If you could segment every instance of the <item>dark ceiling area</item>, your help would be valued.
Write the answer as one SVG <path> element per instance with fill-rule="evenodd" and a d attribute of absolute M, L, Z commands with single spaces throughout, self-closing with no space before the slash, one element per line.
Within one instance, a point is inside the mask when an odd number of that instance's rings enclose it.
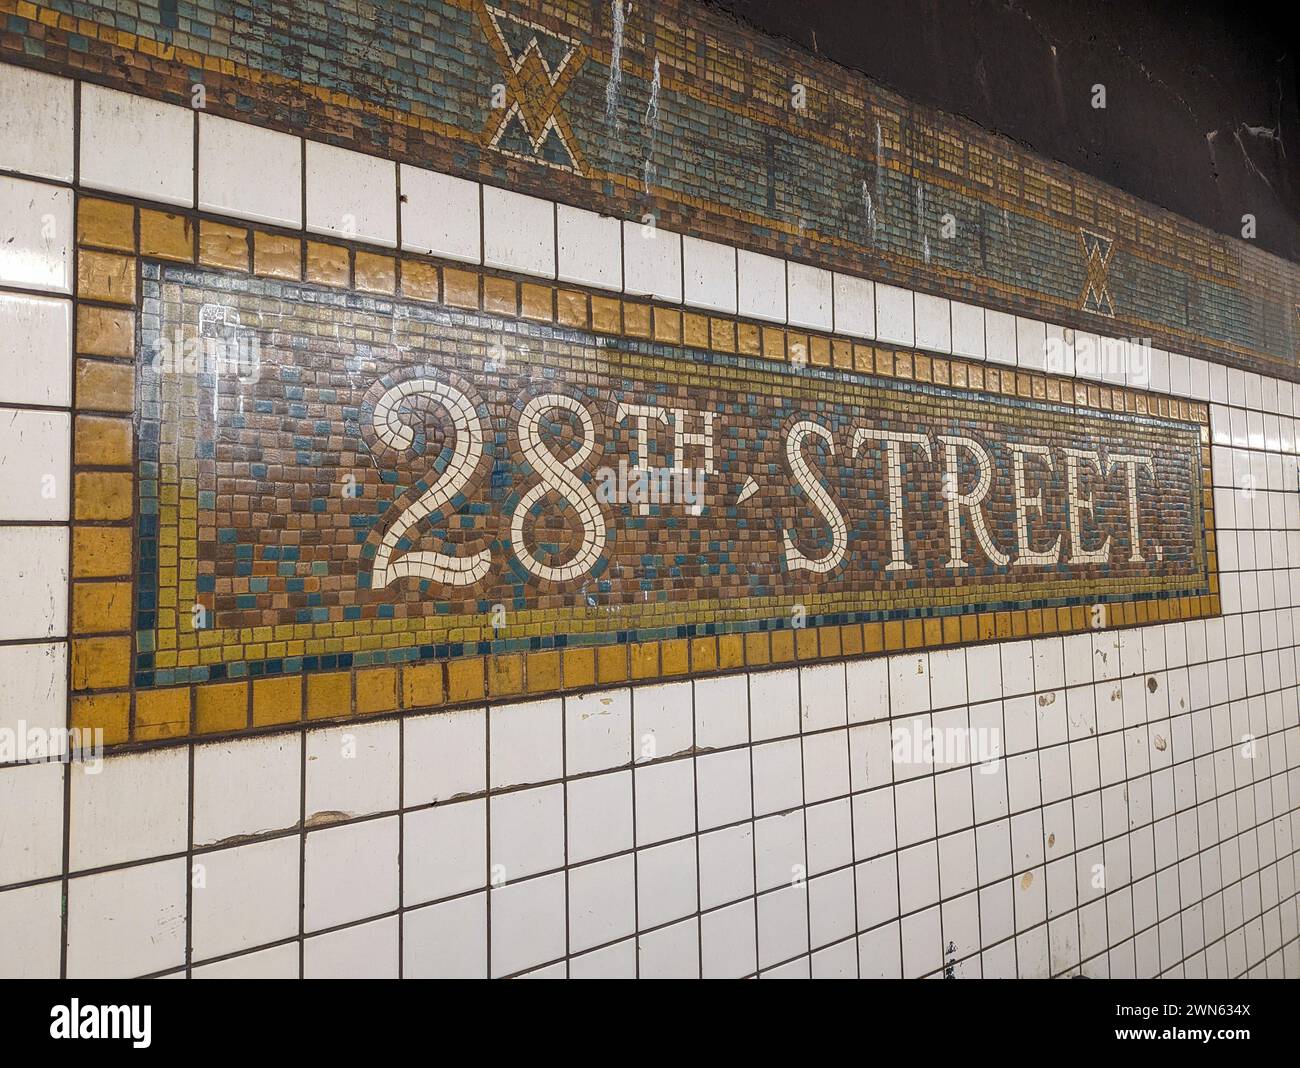
<path fill-rule="evenodd" d="M 857 71 L 917 102 L 933 105 L 1018 141 L 1029 148 L 1228 235 L 1241 238 L 1244 214 L 1256 217 L 1257 245 L 1300 262 L 1300 88 L 1295 9 L 1289 19 L 1282 4 L 1073 0 L 712 0 L 713 5 L 756 27 Z M 1093 108 L 1093 86 L 1105 85 L 1106 108 Z"/>

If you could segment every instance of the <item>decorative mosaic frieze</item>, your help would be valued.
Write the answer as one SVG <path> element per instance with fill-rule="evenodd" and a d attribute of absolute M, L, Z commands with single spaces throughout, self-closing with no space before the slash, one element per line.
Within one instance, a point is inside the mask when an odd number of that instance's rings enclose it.
<path fill-rule="evenodd" d="M 846 70 L 758 33 L 690 0 L 651 6 L 563 1 L 502 6 L 481 0 L 380 1 L 360 11 L 341 7 L 304 20 L 291 8 L 258 0 L 239 10 L 203 3 L 163 21 L 123 1 L 79 4 L 75 15 L 27 0 L 1 0 L 0 56 L 192 107 L 201 85 L 205 111 L 629 218 L 652 217 L 663 227 L 1103 334 L 1152 339 L 1154 346 L 1294 379 L 1300 334 L 1300 273 L 1293 264 L 1210 232 L 950 116 L 914 105 Z M 359 32 L 369 41 L 362 52 L 344 46 Z"/>

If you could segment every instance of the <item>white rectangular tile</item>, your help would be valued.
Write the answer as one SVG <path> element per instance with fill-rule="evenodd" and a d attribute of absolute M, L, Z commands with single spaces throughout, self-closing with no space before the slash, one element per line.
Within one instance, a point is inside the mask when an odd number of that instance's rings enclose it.
<path fill-rule="evenodd" d="M 116 979 L 160 973 L 184 964 L 186 933 L 186 908 L 187 862 L 182 856 L 171 860 L 112 870 L 69 880 L 67 894 L 67 977 Z"/>
<path fill-rule="evenodd" d="M 985 325 L 986 359 L 991 362 L 1009 365 L 1015 365 L 1017 359 L 1016 352 L 1016 316 L 986 308 L 984 317 Z"/>
<path fill-rule="evenodd" d="M 684 285 L 684 302 L 688 306 L 734 314 L 737 308 L 737 272 L 736 249 L 730 245 L 684 236 L 682 242 Z"/>
<path fill-rule="evenodd" d="M 311 831 L 306 836 L 305 848 L 303 924 L 306 931 L 314 931 L 385 913 L 397 908 L 399 902 L 398 867 L 399 842 L 398 819 L 394 816 Z"/>
<path fill-rule="evenodd" d="M 481 893 L 409 911 L 402 916 L 403 977 L 413 979 L 481 979 L 487 977 L 487 893 Z"/>
<path fill-rule="evenodd" d="M 306 768 L 305 817 L 309 825 L 323 818 L 351 818 L 395 810 L 398 806 L 399 731 L 397 721 L 366 723 L 309 731 L 306 736 Z"/>
<path fill-rule="evenodd" d="M 1017 349 L 1017 362 L 1019 366 L 1037 370 L 1044 370 L 1046 362 L 1046 337 L 1045 324 L 1039 320 L 1017 316 L 1016 321 Z"/>
<path fill-rule="evenodd" d="M 402 246 L 406 250 L 469 263 L 481 263 L 482 249 L 480 189 L 479 183 L 401 163 L 399 170 L 401 193 Z"/>
<path fill-rule="evenodd" d="M 913 291 L 906 289 L 877 283 L 875 287 L 876 301 L 876 328 L 877 338 L 882 341 L 906 345 L 913 345 L 915 336 Z"/>
<path fill-rule="evenodd" d="M 60 637 L 66 634 L 68 581 L 68 528 L 64 526 L 22 526 L 18 527 L 0 527 L 0 587 L 6 590 L 7 610 L 0 614 L 0 640 L 30 640 Z"/>
<path fill-rule="evenodd" d="M 6 369 L 0 380 L 0 402 L 68 407 L 71 403 L 71 325 L 72 303 L 67 299 L 30 294 L 0 293 L 0 365 Z"/>
<path fill-rule="evenodd" d="M 486 788 L 487 750 L 487 713 L 485 708 L 455 710 L 407 718 L 403 725 L 403 807 L 409 807 L 448 800 L 458 796 L 483 792 Z"/>
<path fill-rule="evenodd" d="M 72 193 L 69 189 L 8 177 L 0 177 L 0 284 L 22 288 L 64 293 L 72 292 L 72 261 L 73 225 Z"/>
<path fill-rule="evenodd" d="M 64 181 L 72 181 L 74 161 L 74 82 L 69 79 L 0 62 L 0 170 L 8 170 L 35 177 Z"/>
<path fill-rule="evenodd" d="M 741 316 L 776 322 L 785 322 L 787 311 L 787 290 L 786 263 L 782 259 L 739 249 L 737 255 L 738 289 L 738 312 Z"/>
<path fill-rule="evenodd" d="M 54 522 L 69 519 L 71 490 L 71 416 L 67 413 L 0 408 L 0 457 L 23 458 L 21 463 L 11 462 L 0 464 L 0 521 L 30 521 Z"/>
<path fill-rule="evenodd" d="M 194 111 L 182 107 L 83 82 L 81 92 L 80 143 L 80 180 L 86 187 L 188 207 L 194 203 Z"/>
<path fill-rule="evenodd" d="M 916 293 L 914 299 L 915 321 L 915 343 L 917 347 L 936 352 L 947 353 L 952 352 L 952 327 L 950 303 L 947 299 L 926 294 Z"/>
<path fill-rule="evenodd" d="M 52 642 L 0 646 L 0 678 L 6 681 L 0 689 L 0 730 L 15 731 L 15 739 L 32 727 L 46 731 L 66 725 L 67 663 L 67 642 Z M 58 755 L 66 750 L 66 746 L 57 746 L 52 754 L 46 744 L 38 755 Z"/>
<path fill-rule="evenodd" d="M 199 117 L 199 162 L 198 205 L 201 210 L 292 228 L 302 227 L 302 143 L 301 138 L 202 112 Z"/>
<path fill-rule="evenodd" d="M 790 325 L 816 330 L 830 331 L 833 325 L 832 272 L 823 269 L 790 261 L 787 265 L 788 308 L 787 318 Z"/>
<path fill-rule="evenodd" d="M 295 732 L 197 745 L 194 750 L 193 835 L 195 846 L 210 845 L 233 838 L 297 828 L 301 819 L 301 792 L 302 736 Z"/>
<path fill-rule="evenodd" d="M 308 141 L 306 145 L 306 228 L 312 232 L 388 246 L 396 246 L 396 166 L 392 162 L 339 147 Z"/>
<path fill-rule="evenodd" d="M 182 747 L 150 752 L 107 757 L 97 771 L 91 764 L 73 764 L 70 770 L 70 823 L 69 864 L 72 871 L 91 869 L 185 851 L 187 841 L 189 772 L 188 754 Z"/>
<path fill-rule="evenodd" d="M 623 221 L 623 291 L 631 295 L 651 297 L 673 303 L 681 303 L 683 290 L 682 253 L 682 240 L 680 235 L 651 225 Z"/>
<path fill-rule="evenodd" d="M 493 186 L 483 186 L 483 233 L 484 263 L 488 266 L 548 278 L 556 277 L 556 207 L 553 202 Z"/>
<path fill-rule="evenodd" d="M 303 946 L 303 979 L 396 979 L 399 974 L 399 917 L 392 916 L 306 939 Z"/>
<path fill-rule="evenodd" d="M 62 939 L 62 883 L 55 881 L 0 892 L 0 928 L 6 932 L 6 953 L 0 957 L 0 979 L 56 979 L 60 977 Z"/>
<path fill-rule="evenodd" d="M 838 333 L 869 339 L 875 337 L 875 303 L 874 284 L 869 280 L 835 272 L 833 278 L 834 330 Z"/>
<path fill-rule="evenodd" d="M 951 307 L 952 352 L 956 355 L 977 359 L 984 359 L 986 354 L 985 335 L 985 310 L 981 307 L 953 300 Z"/>
<path fill-rule="evenodd" d="M 192 864 L 192 942 L 194 959 L 201 960 L 271 943 L 297 935 L 299 918 L 300 845 L 296 837 L 287 837 L 199 854 Z"/>
<path fill-rule="evenodd" d="M 58 876 L 62 870 L 62 854 L 65 764 L 56 762 L 29 763 L 0 769 L 0 886 Z"/>
<path fill-rule="evenodd" d="M 621 224 L 617 218 L 558 203 L 556 210 L 559 280 L 617 291 L 622 289 Z"/>

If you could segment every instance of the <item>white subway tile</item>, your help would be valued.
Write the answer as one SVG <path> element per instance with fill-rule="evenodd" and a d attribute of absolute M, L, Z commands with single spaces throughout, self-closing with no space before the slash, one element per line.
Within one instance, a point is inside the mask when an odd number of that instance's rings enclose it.
<path fill-rule="evenodd" d="M 669 842 L 637 852 L 637 907 L 640 911 L 641 927 L 649 928 L 688 916 L 698 908 L 698 881 L 695 872 L 695 843 L 688 837 L 678 842 Z"/>
<path fill-rule="evenodd" d="M 734 314 L 737 308 L 737 280 L 736 249 L 731 246 L 684 235 L 682 242 L 684 285 L 684 303 L 689 306 Z"/>
<path fill-rule="evenodd" d="M 56 881 L 0 892 L 0 928 L 6 932 L 6 952 L 0 959 L 0 979 L 56 979 L 60 977 L 62 939 L 62 884 Z"/>
<path fill-rule="evenodd" d="M 985 323 L 985 356 L 988 361 L 1013 366 L 1016 362 L 1016 316 L 990 309 L 986 309 L 984 317 Z"/>
<path fill-rule="evenodd" d="M 195 846 L 212 845 L 238 836 L 255 835 L 298 827 L 301 819 L 301 734 L 283 733 L 265 737 L 243 738 L 195 746 L 194 754 L 193 835 Z"/>
<path fill-rule="evenodd" d="M 637 939 L 640 977 L 644 979 L 699 979 L 699 926 L 697 918 L 691 919 L 639 935 Z"/>
<path fill-rule="evenodd" d="M 914 293 L 910 290 L 878 283 L 875 287 L 876 301 L 876 320 L 877 338 L 882 341 L 906 345 L 913 345 L 915 337 L 914 308 Z"/>
<path fill-rule="evenodd" d="M 565 854 L 564 785 L 555 785 L 493 795 L 490 804 L 491 846 L 490 863 L 506 879 L 513 881 L 563 866 Z"/>
<path fill-rule="evenodd" d="M 304 929 L 313 931 L 385 913 L 397 908 L 399 902 L 398 865 L 399 842 L 398 819 L 394 816 L 311 831 L 305 840 Z"/>
<path fill-rule="evenodd" d="M 24 288 L 66 293 L 72 292 L 72 257 L 73 223 L 72 193 L 69 189 L 7 177 L 0 177 L 0 284 Z"/>
<path fill-rule="evenodd" d="M 0 689 L 0 731 L 14 731 L 16 736 L 33 727 L 45 730 L 64 727 L 66 723 L 67 667 L 67 644 L 63 642 L 0 646 L 0 678 L 6 681 Z M 66 746 L 58 746 L 56 752 L 47 755 L 59 755 L 66 750 Z M 42 753 L 28 755 L 45 755 L 46 747 L 42 747 Z"/>
<path fill-rule="evenodd" d="M 740 249 L 737 255 L 738 297 L 738 313 L 742 316 L 763 320 L 778 322 L 786 322 L 787 301 L 786 262 L 782 259 Z"/>
<path fill-rule="evenodd" d="M 869 339 L 875 337 L 875 301 L 874 284 L 868 280 L 835 272 L 833 279 L 834 329 L 836 333 Z"/>
<path fill-rule="evenodd" d="M 816 330 L 830 331 L 833 325 L 832 272 L 796 262 L 788 262 L 787 267 L 788 305 L 788 321 L 791 325 Z"/>
<path fill-rule="evenodd" d="M 399 730 L 395 720 L 368 724 L 354 724 L 311 731 L 306 734 L 306 819 L 309 824 L 322 818 L 352 818 L 398 809 Z"/>
<path fill-rule="evenodd" d="M 618 219 L 560 203 L 557 207 L 558 275 L 560 280 L 593 287 L 618 291 L 622 289 L 621 225 Z"/>
<path fill-rule="evenodd" d="M 0 402 L 68 407 L 71 403 L 71 302 L 63 298 L 0 292 L 0 365 L 6 369 L 0 380 Z"/>
<path fill-rule="evenodd" d="M 200 854 L 195 860 L 192 899 L 192 942 L 194 959 L 200 960 L 252 948 L 297 935 L 299 912 L 300 845 L 296 837 L 286 837 Z"/>
<path fill-rule="evenodd" d="M 629 221 L 623 221 L 623 286 L 626 293 L 639 296 L 647 296 L 673 303 L 681 302 L 683 293 L 682 240 L 679 234 Z"/>
<path fill-rule="evenodd" d="M 487 977 L 487 893 L 480 893 L 407 912 L 402 918 L 403 977 L 413 979 L 481 979 Z"/>
<path fill-rule="evenodd" d="M 396 166 L 392 162 L 339 147 L 308 141 L 306 145 L 306 228 L 311 232 L 389 246 L 396 246 Z"/>
<path fill-rule="evenodd" d="M 480 263 L 482 255 L 481 192 L 479 183 L 401 163 L 400 170 L 402 247 L 406 250 L 469 263 Z"/>
<path fill-rule="evenodd" d="M 300 975 L 299 955 L 300 951 L 297 943 L 287 943 L 196 967 L 191 971 L 192 978 L 224 980 L 233 979 L 298 979 Z"/>
<path fill-rule="evenodd" d="M 0 170 L 8 170 L 35 177 L 64 181 L 73 180 L 74 154 L 74 82 L 69 79 L 0 62 Z"/>
<path fill-rule="evenodd" d="M 403 842 L 402 901 L 407 906 L 452 896 L 487 886 L 488 877 L 487 834 L 487 802 L 480 798 L 422 809 L 405 815 L 403 826 Z"/>
<path fill-rule="evenodd" d="M 914 297 L 915 325 L 915 343 L 917 347 L 936 352 L 947 353 L 952 352 L 952 315 L 949 299 L 918 293 Z"/>
<path fill-rule="evenodd" d="M 1045 324 L 1039 320 L 1016 316 L 1017 356 L 1017 365 L 1036 370 L 1043 370 L 1046 365 L 1046 331 Z"/>
<path fill-rule="evenodd" d="M 41 762 L 0 769 L 0 885 L 31 881 L 59 875 L 62 870 L 64 776 L 65 764 L 57 762 Z M 5 676 L 6 688 L 11 680 Z"/>
<path fill-rule="evenodd" d="M 399 917 L 393 916 L 306 939 L 303 948 L 303 979 L 396 979 L 399 974 Z"/>
<path fill-rule="evenodd" d="M 69 519 L 71 488 L 70 478 L 71 418 L 67 413 L 0 408 L 0 457 L 22 458 L 24 462 L 0 464 L 0 521 L 35 521 L 54 522 Z"/>
<path fill-rule="evenodd" d="M 636 882 L 634 858 L 628 854 L 573 868 L 568 872 L 569 952 L 578 952 L 632 935 L 636 927 Z"/>
<path fill-rule="evenodd" d="M 494 789 L 561 778 L 564 772 L 563 709 L 561 699 L 547 700 L 495 706 L 489 709 L 490 765 L 490 784 Z"/>
<path fill-rule="evenodd" d="M 694 768 L 691 760 L 676 760 L 640 766 L 635 770 L 636 824 L 636 840 L 638 845 L 644 845 L 692 834 L 696 829 Z"/>
<path fill-rule="evenodd" d="M 115 979 L 160 973 L 184 965 L 186 934 L 186 891 L 189 865 L 183 857 L 156 863 L 116 869 L 69 880 L 67 894 L 67 978 L 96 978 Z"/>
<path fill-rule="evenodd" d="M 403 807 L 409 807 L 447 800 L 458 796 L 484 792 L 486 787 L 487 749 L 487 713 L 485 708 L 456 710 L 405 718 L 403 729 Z"/>
<path fill-rule="evenodd" d="M 187 752 L 180 747 L 157 751 L 115 756 L 105 759 L 96 772 L 94 764 L 78 763 L 71 765 L 69 865 L 71 871 L 86 870 L 185 851 L 187 840 L 189 764 Z"/>
<path fill-rule="evenodd" d="M 299 229 L 303 223 L 302 142 L 300 138 L 250 124 L 203 113 L 199 115 L 199 168 L 198 205 L 201 210 Z"/>
<path fill-rule="evenodd" d="M 632 731 L 631 692 L 626 689 L 601 691 L 565 698 L 566 774 L 571 775 L 626 766 L 631 760 L 631 739 Z"/>
<path fill-rule="evenodd" d="M 83 82 L 81 92 L 80 151 L 80 180 L 86 187 L 178 205 L 191 206 L 194 202 L 194 111 L 181 107 Z"/>
<path fill-rule="evenodd" d="M 981 307 L 960 302 L 954 300 L 951 304 L 952 334 L 952 350 L 954 354 L 976 359 L 984 359 L 986 354 L 985 333 L 985 310 Z"/>
<path fill-rule="evenodd" d="M 554 279 L 556 273 L 556 235 L 555 206 L 553 202 L 493 186 L 483 186 L 483 203 L 484 262 L 486 266 Z"/>
<path fill-rule="evenodd" d="M 694 732 L 693 687 L 689 681 L 639 687 L 633 691 L 634 721 L 633 754 L 636 761 L 641 762 L 665 758 L 688 751 L 693 746 Z"/>
<path fill-rule="evenodd" d="M 624 771 L 575 779 L 566 784 L 567 837 L 567 854 L 569 863 L 578 863 L 630 849 L 634 842 L 633 815 L 633 787 L 632 772 Z"/>
<path fill-rule="evenodd" d="M 0 587 L 6 590 L 7 610 L 0 614 L 0 640 L 25 640 L 61 637 L 66 635 L 68 579 L 68 527 L 21 526 L 17 527 L 0 527 Z"/>
<path fill-rule="evenodd" d="M 564 956 L 566 943 L 566 878 L 563 872 L 535 879 L 508 883 L 490 891 L 490 910 L 492 930 L 491 973 L 493 977 L 514 974 Z"/>

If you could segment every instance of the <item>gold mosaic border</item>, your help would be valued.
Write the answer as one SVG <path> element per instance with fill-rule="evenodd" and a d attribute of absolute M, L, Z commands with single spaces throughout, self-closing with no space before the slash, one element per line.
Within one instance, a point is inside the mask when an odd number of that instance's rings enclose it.
<path fill-rule="evenodd" d="M 303 282 L 544 322 L 606 334 L 874 375 L 1191 423 L 1200 426 L 1206 556 L 1210 591 L 1207 595 L 1108 604 L 1106 618 L 1110 629 L 1220 614 L 1207 404 L 703 313 L 406 255 L 101 197 L 78 196 L 71 623 L 72 726 L 103 728 L 105 743 L 113 746 L 235 734 L 258 729 L 554 694 L 623 683 L 658 681 L 771 666 L 1091 630 L 1091 612 L 1083 605 L 570 648 L 158 688 L 134 692 L 135 365 L 142 258 L 215 268 L 249 276 Z M 180 526 L 198 521 L 181 511 Z"/>

